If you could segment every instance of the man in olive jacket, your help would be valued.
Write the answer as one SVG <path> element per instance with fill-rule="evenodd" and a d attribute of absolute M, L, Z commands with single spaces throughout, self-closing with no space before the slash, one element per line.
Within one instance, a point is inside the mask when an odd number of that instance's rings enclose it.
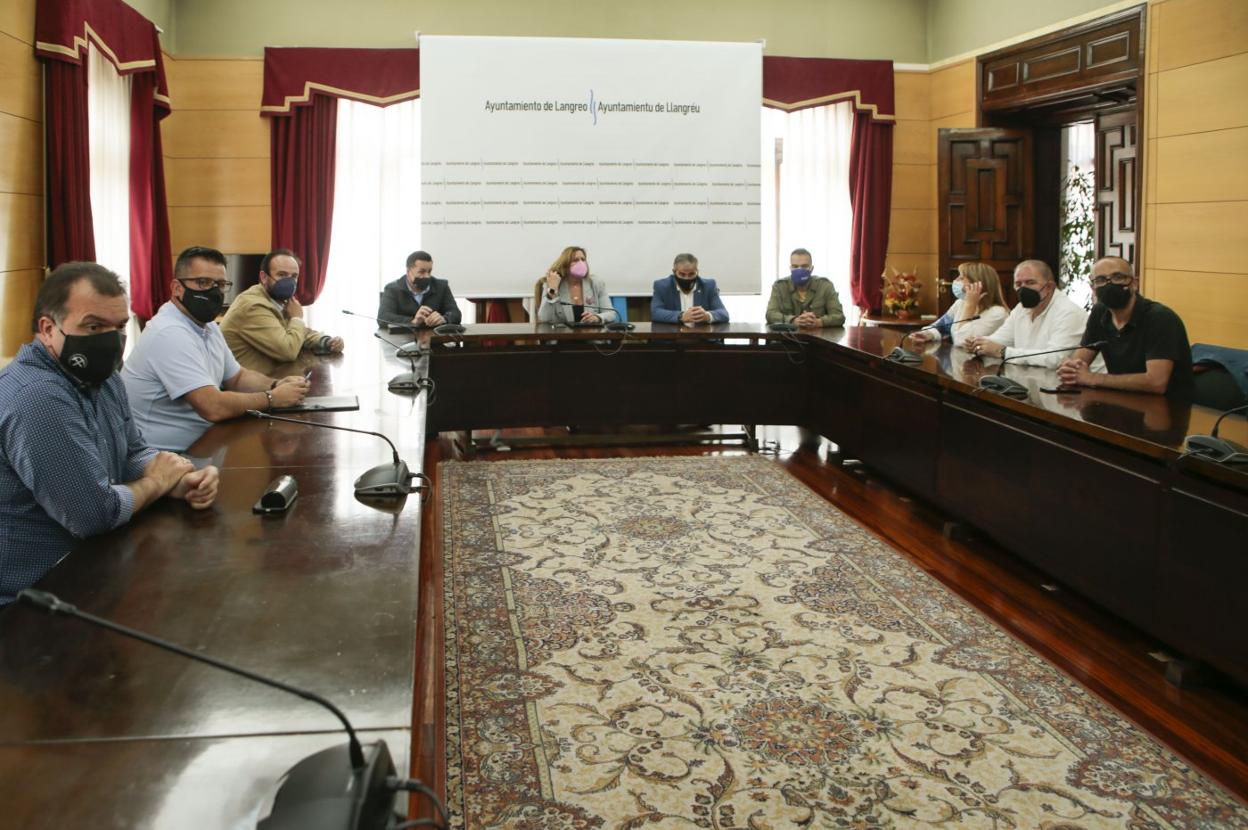
<path fill-rule="evenodd" d="M 279 365 L 296 360 L 304 349 L 317 354 L 340 353 L 344 347 L 343 340 L 311 329 L 305 325 L 303 308 L 294 295 L 300 271 L 300 262 L 289 249 L 278 249 L 268 253 L 262 260 L 258 284 L 241 293 L 231 304 L 219 327 L 232 353 L 243 368 L 267 374 Z"/>
<path fill-rule="evenodd" d="M 812 256 L 805 248 L 797 248 L 790 255 L 791 274 L 789 278 L 778 279 L 773 286 L 766 314 L 767 323 L 790 323 L 805 328 L 834 327 L 844 325 L 845 316 L 835 288 L 830 280 L 812 275 Z"/>

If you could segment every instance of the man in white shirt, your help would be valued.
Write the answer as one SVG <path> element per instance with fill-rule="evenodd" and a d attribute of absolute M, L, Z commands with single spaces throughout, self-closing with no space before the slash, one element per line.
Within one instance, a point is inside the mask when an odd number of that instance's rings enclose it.
<path fill-rule="evenodd" d="M 1072 301 L 1058 287 L 1052 270 L 1041 260 L 1025 260 L 1017 265 L 1014 271 L 1014 284 L 1019 301 L 1003 324 L 992 335 L 967 338 L 965 348 L 975 354 L 1009 359 L 1013 363 L 1040 366 L 1056 369 L 1079 345 L 1087 323 L 1088 313 Z M 1035 353 L 1068 347 L 1070 351 L 1041 355 Z"/>

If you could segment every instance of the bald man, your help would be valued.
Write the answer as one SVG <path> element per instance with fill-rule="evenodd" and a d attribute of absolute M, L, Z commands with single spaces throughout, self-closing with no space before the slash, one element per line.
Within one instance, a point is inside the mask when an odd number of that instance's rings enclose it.
<path fill-rule="evenodd" d="M 1182 321 L 1171 309 L 1138 294 L 1138 280 L 1130 263 L 1118 256 L 1099 259 L 1093 266 L 1091 280 L 1098 301 L 1090 313 L 1079 351 L 1059 366 L 1058 373 L 1063 384 L 1105 388 L 1191 398 L 1194 387 L 1190 344 Z M 1088 368 L 1097 351 L 1085 347 L 1100 341 L 1106 342 L 1101 351 L 1108 373 L 1093 372 Z"/>

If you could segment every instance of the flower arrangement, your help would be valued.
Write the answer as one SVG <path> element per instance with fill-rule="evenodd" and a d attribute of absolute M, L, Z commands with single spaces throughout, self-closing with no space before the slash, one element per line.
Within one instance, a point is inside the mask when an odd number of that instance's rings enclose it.
<path fill-rule="evenodd" d="M 885 284 L 883 306 L 887 312 L 898 317 L 909 317 L 913 316 L 918 305 L 919 297 L 919 289 L 923 286 L 917 277 L 917 269 L 907 272 L 900 272 L 890 266 L 882 276 Z"/>

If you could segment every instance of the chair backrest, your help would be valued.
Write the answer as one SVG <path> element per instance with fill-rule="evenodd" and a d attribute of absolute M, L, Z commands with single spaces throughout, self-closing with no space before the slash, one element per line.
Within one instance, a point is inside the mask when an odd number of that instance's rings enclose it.
<path fill-rule="evenodd" d="M 1200 343 L 1192 344 L 1192 353 L 1195 387 L 1194 402 L 1215 409 L 1224 410 L 1248 404 L 1248 350 Z"/>

